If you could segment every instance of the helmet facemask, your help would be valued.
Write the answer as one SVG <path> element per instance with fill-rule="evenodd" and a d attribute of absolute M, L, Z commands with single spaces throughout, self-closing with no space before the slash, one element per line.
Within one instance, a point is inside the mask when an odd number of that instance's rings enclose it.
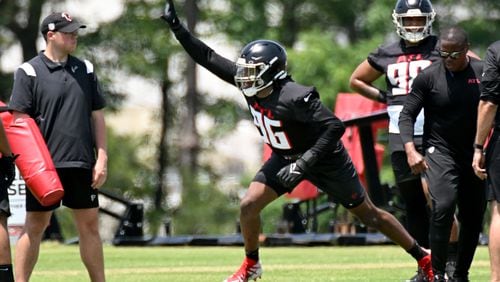
<path fill-rule="evenodd" d="M 396 25 L 397 33 L 400 37 L 412 43 L 416 43 L 424 39 L 431 34 L 432 24 L 434 20 L 435 16 L 434 10 L 428 13 L 423 13 L 418 9 L 410 9 L 405 13 L 397 13 L 395 10 L 392 15 L 393 19 L 393 23 Z M 409 20 L 412 21 L 411 18 L 422 18 L 423 25 L 408 25 L 404 22 Z"/>
<path fill-rule="evenodd" d="M 257 94 L 257 92 L 269 86 L 277 79 L 283 79 L 286 75 L 286 71 L 282 70 L 278 71 L 273 77 L 270 70 L 277 67 L 273 65 L 278 61 L 278 57 L 274 57 L 267 65 L 265 62 L 247 63 L 245 58 L 239 58 L 236 63 L 237 69 L 235 77 L 235 81 L 236 85 L 246 96 L 251 97 Z"/>

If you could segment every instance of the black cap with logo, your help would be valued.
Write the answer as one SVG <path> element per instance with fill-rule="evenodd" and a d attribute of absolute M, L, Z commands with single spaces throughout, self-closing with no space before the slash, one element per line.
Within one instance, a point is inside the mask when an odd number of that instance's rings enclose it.
<path fill-rule="evenodd" d="M 71 17 L 68 13 L 62 12 L 55 12 L 46 17 L 42 22 L 40 29 L 42 34 L 46 34 L 49 31 L 57 31 L 71 33 L 81 28 L 86 28 L 86 25 L 84 25 L 79 22 Z"/>

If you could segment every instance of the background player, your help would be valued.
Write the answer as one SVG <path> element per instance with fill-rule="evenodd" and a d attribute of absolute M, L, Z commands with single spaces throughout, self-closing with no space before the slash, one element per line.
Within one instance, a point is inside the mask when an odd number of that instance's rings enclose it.
<path fill-rule="evenodd" d="M 410 234 L 425 248 L 429 248 L 429 201 L 424 193 L 427 189 L 425 182 L 420 175 L 413 175 L 408 165 L 407 158 L 401 138 L 398 123 L 399 116 L 407 96 L 411 89 L 413 81 L 419 72 L 440 59 L 437 49 L 438 38 L 432 34 L 432 24 L 435 18 L 436 14 L 429 0 L 420 0 L 416 1 L 398 0 L 395 6 L 392 16 L 400 40 L 380 46 L 369 55 L 353 72 L 350 79 L 350 85 L 353 90 L 366 97 L 387 104 L 387 108 L 390 119 L 389 126 L 389 147 L 391 155 L 391 162 L 397 187 L 405 204 L 406 218 L 406 227 Z M 415 122 L 414 142 L 418 150 L 422 150 L 422 139 L 424 119 L 422 111 Z M 448 269 L 451 276 L 454 266 L 454 258 L 456 254 L 457 228 L 456 223 L 450 237 L 450 251 Z M 377 88 L 372 84 L 385 74 L 386 90 Z M 424 278 L 423 274 L 420 270 L 412 280 L 420 281 Z"/>

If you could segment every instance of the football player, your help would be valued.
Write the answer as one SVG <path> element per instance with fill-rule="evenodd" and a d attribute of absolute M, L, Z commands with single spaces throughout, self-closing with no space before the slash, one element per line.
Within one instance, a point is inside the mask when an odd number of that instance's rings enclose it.
<path fill-rule="evenodd" d="M 413 174 L 407 162 L 407 158 L 401 138 L 398 123 L 399 115 L 402 109 L 415 77 L 424 69 L 440 58 L 437 48 L 438 37 L 432 34 L 432 24 L 435 18 L 436 14 L 429 0 L 398 0 L 392 14 L 393 22 L 400 40 L 380 46 L 372 52 L 368 56 L 353 72 L 350 79 L 350 85 L 353 90 L 367 98 L 387 104 L 387 110 L 390 118 L 389 127 L 389 146 L 391 154 L 391 161 L 396 183 L 405 204 L 406 214 L 406 227 L 410 234 L 425 248 L 429 248 L 429 201 L 426 183 L 420 175 Z M 448 275 L 451 277 L 454 269 L 458 237 L 457 224 L 455 223 L 450 239 L 449 252 L 447 268 Z M 415 123 L 414 140 L 417 149 L 422 150 L 422 142 L 424 115 L 422 110 Z M 386 89 L 378 89 L 372 84 L 378 79 L 385 74 Z M 422 281 L 425 276 L 420 269 L 411 281 Z"/>
<path fill-rule="evenodd" d="M 256 174 L 240 204 L 240 220 L 242 235 L 244 240 L 245 258 L 240 268 L 224 281 L 229 282 L 242 282 L 259 278 L 263 271 L 259 258 L 259 233 L 261 228 L 260 213 L 267 205 L 285 193 L 293 190 L 298 183 L 304 179 L 309 180 L 327 194 L 336 199 L 366 225 L 377 229 L 403 248 L 418 261 L 418 265 L 426 271 L 428 278 L 432 278 L 432 270 L 430 264 L 430 256 L 391 214 L 374 206 L 360 182 L 351 160 L 340 139 L 345 130 L 343 123 L 326 107 L 320 101 L 319 94 L 314 87 L 301 85 L 294 82 L 287 72 L 287 55 L 285 50 L 279 43 L 269 40 L 256 40 L 246 45 L 242 50 L 236 62 L 224 58 L 194 36 L 180 23 L 175 11 L 172 0 L 167 0 L 165 12 L 162 17 L 167 23 L 180 43 L 193 60 L 229 84 L 237 86 L 244 95 L 254 123 L 263 139 L 272 149 L 271 157 L 267 160 Z"/>

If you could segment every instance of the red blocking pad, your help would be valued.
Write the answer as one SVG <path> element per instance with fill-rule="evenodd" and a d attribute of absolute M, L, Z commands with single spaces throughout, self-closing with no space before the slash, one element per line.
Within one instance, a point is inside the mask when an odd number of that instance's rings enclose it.
<path fill-rule="evenodd" d="M 19 155 L 15 162 L 27 186 L 38 201 L 44 206 L 49 206 L 60 201 L 64 194 L 64 191 L 48 149 L 39 129 L 35 122 L 32 118 L 26 118 L 18 119 L 13 123 L 13 117 L 8 111 L 0 114 L 7 136 L 10 145 L 13 152 Z"/>

